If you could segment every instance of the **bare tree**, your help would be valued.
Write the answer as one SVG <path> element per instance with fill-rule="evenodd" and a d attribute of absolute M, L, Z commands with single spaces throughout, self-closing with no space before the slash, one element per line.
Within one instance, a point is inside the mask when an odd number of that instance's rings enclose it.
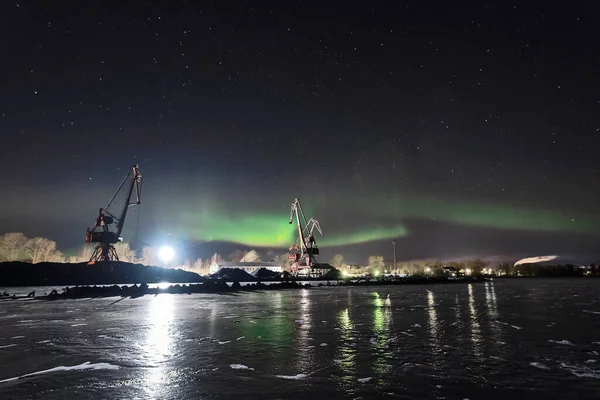
<path fill-rule="evenodd" d="M 194 263 L 193 267 L 195 271 L 193 271 L 197 273 L 200 275 L 209 275 L 210 263 L 206 260 L 199 259 Z"/>
<path fill-rule="evenodd" d="M 152 247 L 148 246 L 147 246 L 142 249 L 142 255 L 140 259 L 137 261 L 141 264 L 146 265 L 156 265 L 158 264 L 157 253 L 156 249 Z"/>
<path fill-rule="evenodd" d="M 214 253 L 212 257 L 211 258 L 211 263 L 218 262 L 222 262 L 226 261 L 217 253 Z"/>
<path fill-rule="evenodd" d="M 331 265 L 335 268 L 339 270 L 344 266 L 344 259 L 342 254 L 335 254 L 330 261 Z"/>
<path fill-rule="evenodd" d="M 481 274 L 483 269 L 488 267 L 488 263 L 480 259 L 475 259 L 477 260 L 472 260 L 466 261 L 466 267 L 471 269 L 472 273 L 472 274 L 477 275 Z"/>
<path fill-rule="evenodd" d="M 34 237 L 36 238 L 29 239 L 24 251 L 30 258 L 32 263 L 47 262 L 51 259 L 56 251 L 56 242 L 42 237 Z"/>
<path fill-rule="evenodd" d="M 182 267 L 182 269 L 187 271 L 196 273 L 200 275 L 208 275 L 209 271 L 210 264 L 208 258 L 206 261 L 200 258 L 195 260 L 195 261 L 192 265 L 188 262 L 186 262 Z"/>
<path fill-rule="evenodd" d="M 66 259 L 62 252 L 56 250 L 49 254 L 49 255 L 46 261 L 49 262 L 58 263 L 62 263 L 66 262 Z"/>
<path fill-rule="evenodd" d="M 244 257 L 246 256 L 247 252 L 248 251 L 240 250 L 236 250 L 230 254 L 228 258 L 233 262 L 241 262 Z"/>
<path fill-rule="evenodd" d="M 241 262 L 260 262 L 260 255 L 254 250 L 249 250 L 240 261 Z"/>
<path fill-rule="evenodd" d="M 132 263 L 136 263 L 136 255 L 134 250 L 130 247 L 129 243 L 125 243 L 121 242 L 115 244 L 115 248 L 119 257 L 120 261 Z"/>
<path fill-rule="evenodd" d="M 274 262 L 278 264 L 283 268 L 287 268 L 287 267 L 291 266 L 292 263 L 287 253 L 284 254 L 276 255 L 273 259 Z"/>
<path fill-rule="evenodd" d="M 29 241 L 27 237 L 23 233 L 14 232 L 10 233 L 7 233 L 1 236 L 0 237 L 0 255 L 7 261 L 15 261 L 19 260 L 23 257 Z"/>
<path fill-rule="evenodd" d="M 95 246 L 87 245 L 83 245 L 79 254 L 79 262 L 88 262 L 90 259 L 92 255 L 95 250 Z"/>
<path fill-rule="evenodd" d="M 374 269 L 383 269 L 385 265 L 384 261 L 383 256 L 369 256 L 369 266 Z"/>

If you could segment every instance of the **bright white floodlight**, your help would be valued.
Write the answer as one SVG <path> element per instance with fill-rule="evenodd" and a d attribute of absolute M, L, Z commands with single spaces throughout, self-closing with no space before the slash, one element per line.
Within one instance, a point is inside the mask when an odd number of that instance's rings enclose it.
<path fill-rule="evenodd" d="M 172 261 L 175 255 L 174 249 L 172 247 L 168 246 L 164 246 L 160 248 L 158 252 L 158 256 L 162 261 L 166 263 Z"/>

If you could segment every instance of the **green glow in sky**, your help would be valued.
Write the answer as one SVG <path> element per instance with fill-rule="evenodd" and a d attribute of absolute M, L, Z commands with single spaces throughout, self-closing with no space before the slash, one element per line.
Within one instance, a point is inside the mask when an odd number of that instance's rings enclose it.
<path fill-rule="evenodd" d="M 401 196 L 384 197 L 375 194 L 371 197 L 354 198 L 349 202 L 325 201 L 322 196 L 317 203 L 318 215 L 314 215 L 321 223 L 325 236 L 316 235 L 317 244 L 325 246 L 341 246 L 402 237 L 411 234 L 406 227 L 408 220 L 425 220 L 435 222 L 454 223 L 467 226 L 529 231 L 550 232 L 592 233 L 600 223 L 597 217 L 571 216 L 552 211 L 469 202 L 451 202 L 429 197 Z M 275 212 L 255 212 L 239 209 L 235 212 L 220 211 L 218 205 L 206 205 L 198 213 L 184 213 L 179 224 L 185 234 L 199 241 L 221 241 L 234 242 L 253 247 L 265 247 L 286 248 L 293 244 L 296 238 L 295 224 L 288 224 L 289 212 L 283 207 Z M 330 213 L 335 213 L 332 221 L 348 215 L 348 228 L 328 230 L 327 220 Z M 362 223 L 354 222 L 350 216 L 358 214 L 359 209 Z M 305 206 L 308 218 L 311 215 Z M 365 223 L 364 220 L 377 222 Z"/>
<path fill-rule="evenodd" d="M 351 233 L 340 235 L 329 235 L 325 232 L 325 236 L 316 238 L 318 245 L 333 246 L 339 246 L 352 244 L 356 244 L 379 240 L 391 238 L 396 238 L 408 235 L 407 229 L 401 225 L 397 225 L 392 227 L 375 227 Z"/>
<path fill-rule="evenodd" d="M 289 224 L 288 215 L 262 214 L 255 214 L 239 216 L 214 214 L 201 215 L 187 214 L 182 218 L 182 224 L 185 232 L 198 240 L 205 241 L 226 241 L 235 242 L 249 246 L 264 247 L 290 247 L 296 240 L 296 224 Z M 361 243 L 394 237 L 400 237 L 407 234 L 405 227 L 400 225 L 390 227 L 376 226 L 347 233 L 330 235 L 325 231 L 325 237 L 320 237 L 317 233 L 316 240 L 318 245 L 334 246 Z"/>
<path fill-rule="evenodd" d="M 379 217 L 407 219 L 411 218 L 456 223 L 469 226 L 531 231 L 587 233 L 594 232 L 600 221 L 597 217 L 566 215 L 550 210 L 539 210 L 523 207 L 512 207 L 490 204 L 484 204 L 472 202 L 447 202 L 432 198 L 413 198 L 407 197 L 393 201 L 381 199 L 374 199 L 370 206 Z"/>
<path fill-rule="evenodd" d="M 293 225 L 289 225 L 285 215 L 267 215 L 261 214 L 235 215 L 216 213 L 200 215 L 194 214 L 187 214 L 183 217 L 181 225 L 195 239 L 203 241 L 224 241 L 235 242 L 249 246 L 266 247 L 289 247 L 293 242 L 294 234 Z"/>

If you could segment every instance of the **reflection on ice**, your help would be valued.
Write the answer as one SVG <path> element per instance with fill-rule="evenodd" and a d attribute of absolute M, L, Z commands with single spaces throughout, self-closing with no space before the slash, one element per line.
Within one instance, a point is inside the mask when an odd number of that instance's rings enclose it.
<path fill-rule="evenodd" d="M 389 346 L 391 338 L 392 307 L 386 305 L 386 300 L 380 297 L 379 293 L 375 292 L 374 297 L 373 331 L 376 341 L 370 341 L 377 355 L 374 362 L 374 371 L 378 378 L 378 384 L 384 385 L 390 379 L 391 367 L 389 359 L 394 355 Z"/>
<path fill-rule="evenodd" d="M 487 282 L 485 283 L 487 315 L 489 321 L 498 321 L 499 316 L 497 308 L 496 294 L 495 293 L 493 282 Z M 495 345 L 496 347 L 500 346 L 501 342 L 501 337 L 502 329 L 499 323 L 495 323 L 491 322 L 490 325 L 491 332 L 493 336 Z"/>
<path fill-rule="evenodd" d="M 437 352 L 441 351 L 440 340 L 440 322 L 438 321 L 438 317 L 435 305 L 435 300 L 434 295 L 432 291 L 428 290 L 428 326 L 431 337 L 432 344 L 433 350 Z"/>
<path fill-rule="evenodd" d="M 171 359 L 173 352 L 173 329 L 176 327 L 172 324 L 174 311 L 173 304 L 173 295 L 167 294 L 163 294 L 153 297 L 149 305 L 149 328 L 144 346 L 144 358 L 148 367 L 145 377 L 145 381 L 144 385 L 145 389 L 150 395 L 155 396 L 158 389 L 163 385 L 167 384 L 169 378 L 165 370 L 163 363 Z"/>
<path fill-rule="evenodd" d="M 479 320 L 479 316 L 475 304 L 475 299 L 473 289 L 473 285 L 469 283 L 468 285 L 469 305 L 470 316 L 471 332 L 471 339 L 474 353 L 477 358 L 481 358 L 481 330 Z"/>
<path fill-rule="evenodd" d="M 356 351 L 353 334 L 354 327 L 349 315 L 349 309 L 347 308 L 337 314 L 337 322 L 340 327 L 340 336 L 337 359 L 339 360 L 338 364 L 341 370 L 341 376 L 344 386 L 352 386 L 354 381 L 354 377 L 356 373 L 355 356 Z"/>
<path fill-rule="evenodd" d="M 298 331 L 299 337 L 298 337 L 300 346 L 298 346 L 297 354 L 298 360 L 298 368 L 304 372 L 308 372 L 311 370 L 314 360 L 314 347 L 309 341 L 312 325 L 312 319 L 310 307 L 311 306 L 310 295 L 310 291 L 306 289 L 302 289 L 300 303 L 300 311 L 302 318 L 301 327 Z"/>

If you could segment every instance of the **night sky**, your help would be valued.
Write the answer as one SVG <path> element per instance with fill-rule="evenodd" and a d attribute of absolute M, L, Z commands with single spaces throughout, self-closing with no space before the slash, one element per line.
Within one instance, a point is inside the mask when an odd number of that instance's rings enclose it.
<path fill-rule="evenodd" d="M 270 248 L 282 254 L 292 243 L 293 227 L 288 224 L 290 205 L 295 197 L 321 225 L 326 236 L 317 239 L 324 261 L 341 252 L 348 262 L 365 262 L 370 254 L 392 259 L 392 239 L 397 239 L 398 260 L 471 257 L 505 260 L 551 253 L 576 262 L 599 261 L 600 139 L 600 47 L 599 2 L 467 2 L 305 2 L 284 1 L 94 2 L 5 1 L 0 6 L 0 181 L 0 230 L 50 237 L 65 251 L 79 247 L 100 206 L 105 206 L 132 163 L 138 163 L 144 175 L 139 237 L 148 244 L 174 243 L 190 257 L 245 248 Z M 123 234 L 126 242 L 135 236 L 137 214 L 133 212 Z"/>

